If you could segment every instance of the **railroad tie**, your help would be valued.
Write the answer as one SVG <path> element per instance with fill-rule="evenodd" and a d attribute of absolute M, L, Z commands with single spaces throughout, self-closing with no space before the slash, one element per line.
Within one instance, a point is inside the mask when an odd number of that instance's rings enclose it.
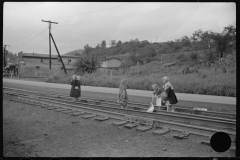
<path fill-rule="evenodd" d="M 131 129 L 138 126 L 139 125 L 138 118 L 139 117 L 133 116 L 125 116 L 125 121 L 126 121 L 129 123 L 123 126 L 126 128 L 127 128 Z"/>
<path fill-rule="evenodd" d="M 68 110 L 65 108 L 59 108 L 55 110 L 55 111 L 59 112 Z"/>
<path fill-rule="evenodd" d="M 123 125 L 129 123 L 126 121 L 115 121 L 117 122 L 113 122 L 112 125 L 118 126 Z"/>
<path fill-rule="evenodd" d="M 47 108 L 49 106 L 46 104 L 42 104 L 41 107 L 43 108 Z"/>
<path fill-rule="evenodd" d="M 140 125 L 135 129 L 138 131 L 145 131 L 149 130 L 153 128 L 153 120 L 148 119 L 144 118 L 139 118 L 138 120 Z"/>
<path fill-rule="evenodd" d="M 96 105 L 101 105 L 101 102 L 95 102 Z"/>
<path fill-rule="evenodd" d="M 91 118 L 97 116 L 95 114 L 91 114 L 89 115 L 85 115 L 81 117 L 84 118 L 86 119 Z"/>
<path fill-rule="evenodd" d="M 75 112 L 74 110 L 68 109 L 70 110 L 63 111 L 61 112 L 67 114 Z"/>
<path fill-rule="evenodd" d="M 94 120 L 99 121 L 104 121 L 109 119 L 109 117 L 107 116 L 100 115 L 102 116 L 94 118 Z"/>
<path fill-rule="evenodd" d="M 184 135 L 178 134 L 179 135 L 174 135 L 173 138 L 180 139 L 180 140 L 189 138 Z"/>
<path fill-rule="evenodd" d="M 208 140 L 204 140 L 200 141 L 200 143 L 206 145 L 210 146 L 211 144 L 210 143 L 210 139 Z"/>
<path fill-rule="evenodd" d="M 86 113 L 82 111 L 83 112 L 78 111 L 71 114 L 74 116 L 78 116 Z"/>
<path fill-rule="evenodd" d="M 48 110 L 52 110 L 60 108 L 57 106 L 50 106 L 52 107 L 47 107 Z"/>
<path fill-rule="evenodd" d="M 168 128 L 163 128 L 161 129 L 159 128 L 155 130 L 151 133 L 157 135 L 163 135 L 169 132 L 171 130 Z"/>
<path fill-rule="evenodd" d="M 159 135 L 163 135 L 171 131 L 169 130 L 171 129 L 164 127 L 164 124 L 163 123 L 159 121 L 155 121 L 154 123 L 155 127 L 155 129 L 152 133 L 152 134 Z"/>

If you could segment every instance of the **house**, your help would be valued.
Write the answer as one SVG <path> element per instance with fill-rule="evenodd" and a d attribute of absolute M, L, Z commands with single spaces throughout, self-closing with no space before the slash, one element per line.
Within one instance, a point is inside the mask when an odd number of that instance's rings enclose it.
<path fill-rule="evenodd" d="M 61 55 L 62 60 L 64 64 L 74 64 L 79 57 L 80 59 L 80 56 L 65 55 Z M 59 56 L 57 56 L 59 61 L 60 63 L 60 59 Z"/>
<path fill-rule="evenodd" d="M 45 54 L 31 53 L 27 53 L 19 52 L 18 54 L 18 58 L 27 62 L 38 62 L 48 64 L 49 62 L 49 54 Z M 61 56 L 61 57 L 63 61 L 64 64 L 74 64 L 76 60 L 79 56 L 62 55 Z M 51 55 L 51 63 L 54 64 L 61 64 L 61 63 L 60 59 L 58 55 Z"/>
<path fill-rule="evenodd" d="M 112 59 L 105 59 L 101 60 L 101 67 L 104 68 L 117 68 L 122 66 L 122 61 L 120 59 L 114 58 L 110 58 Z"/>

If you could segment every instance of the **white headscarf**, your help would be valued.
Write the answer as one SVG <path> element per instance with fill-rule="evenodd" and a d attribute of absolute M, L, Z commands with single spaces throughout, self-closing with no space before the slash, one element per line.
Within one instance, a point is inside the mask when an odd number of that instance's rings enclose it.
<path fill-rule="evenodd" d="M 80 76 L 77 76 L 77 80 L 81 81 L 80 80 Z"/>
<path fill-rule="evenodd" d="M 75 74 L 72 76 L 73 80 L 76 80 L 77 78 L 76 74 Z"/>

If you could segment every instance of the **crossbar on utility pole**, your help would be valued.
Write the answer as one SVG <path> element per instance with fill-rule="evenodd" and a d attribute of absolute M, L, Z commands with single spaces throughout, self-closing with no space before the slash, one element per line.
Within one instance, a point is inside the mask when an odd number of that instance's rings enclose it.
<path fill-rule="evenodd" d="M 4 47 L 4 53 L 3 57 L 4 55 L 3 61 L 4 59 L 4 70 L 6 66 L 6 55 L 5 54 L 6 46 L 9 46 L 10 48 L 10 45 L 3 45 Z"/>
<path fill-rule="evenodd" d="M 49 24 L 49 69 L 51 69 L 51 36 L 50 38 L 51 30 L 51 23 L 59 24 L 57 22 L 53 22 L 49 20 L 50 21 L 41 20 L 44 22 L 48 22 Z"/>

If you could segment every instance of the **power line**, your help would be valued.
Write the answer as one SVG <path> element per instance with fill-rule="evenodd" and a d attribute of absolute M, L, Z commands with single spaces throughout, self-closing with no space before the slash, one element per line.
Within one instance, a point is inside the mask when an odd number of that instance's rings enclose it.
<path fill-rule="evenodd" d="M 83 15 L 93 13 L 102 11 L 114 8 L 121 7 L 127 5 L 133 4 L 134 2 L 131 3 L 122 5 L 109 8 L 107 8 L 103 9 L 90 12 L 88 12 L 76 15 L 72 15 L 63 17 L 62 18 L 65 18 L 70 17 Z M 51 19 L 55 18 L 59 18 L 59 17 L 54 17 Z M 61 16 L 60 18 L 61 19 Z"/>
<path fill-rule="evenodd" d="M 120 14 L 116 16 L 101 17 L 98 17 L 94 19 L 89 19 L 91 20 L 87 19 L 87 21 L 91 21 L 102 20 L 109 18 L 115 18 L 123 16 L 133 15 L 134 14 L 140 13 L 143 11 L 140 11 L 136 12 L 128 12 L 121 14 Z M 76 22 L 78 23 L 73 23 L 60 25 L 60 26 L 69 25 L 73 25 L 83 23 L 81 22 Z"/>
<path fill-rule="evenodd" d="M 34 37 L 25 42 L 20 44 L 20 45 L 24 44 L 37 37 L 47 30 L 46 27 L 45 29 Z"/>
<path fill-rule="evenodd" d="M 117 17 L 121 18 L 122 16 L 126 16 L 131 15 L 135 13 L 137 14 L 138 13 L 142 13 L 142 11 L 137 11 L 139 12 L 126 12 L 125 14 L 117 16 L 104 17 L 100 17 L 100 19 L 96 18 L 97 19 L 93 19 L 87 20 L 87 22 L 90 21 L 94 21 L 94 22 L 98 20 L 100 20 L 100 21 L 105 19 L 108 18 L 113 18 L 114 21 L 114 18 L 119 18 Z M 73 25 L 82 23 L 83 22 L 78 22 L 78 23 L 64 24 L 60 26 L 67 25 Z"/>
<path fill-rule="evenodd" d="M 25 31 L 25 35 L 24 33 L 21 37 L 23 38 L 18 37 L 18 40 L 16 40 L 16 39 L 11 42 L 11 43 L 15 44 L 20 42 L 21 41 L 28 39 L 30 36 L 34 35 L 34 32 L 36 31 L 31 31 L 30 30 L 31 30 L 32 29 L 29 30 L 26 32 Z M 27 33 L 29 31 L 31 32 L 29 32 L 27 35 Z M 36 25 L 35 24 L 35 26 L 36 26 Z M 39 25 L 39 27 L 40 27 L 40 26 Z M 33 27 L 32 26 L 32 28 L 33 28 Z M 19 40 L 19 38 L 20 38 L 20 39 Z"/>
<path fill-rule="evenodd" d="M 81 22 L 79 23 L 69 24 L 63 24 L 65 25 L 69 25 L 67 26 L 72 25 L 78 26 L 80 25 L 76 25 L 74 24 L 79 24 L 81 23 L 81 25 L 93 23 L 106 22 L 108 21 L 117 20 L 125 19 L 134 17 L 143 16 L 150 14 L 161 12 L 167 11 L 169 10 L 182 8 L 184 7 L 196 5 L 197 4 L 192 4 L 194 5 L 186 5 L 178 7 L 172 8 L 168 8 L 164 10 L 155 11 L 149 12 L 151 13 L 146 13 L 139 15 L 135 15 L 127 17 L 119 17 L 116 19 L 114 16 L 113 19 L 108 19 L 104 21 L 101 21 L 101 20 L 98 22 L 96 21 L 98 20 L 90 20 L 85 23 Z"/>

